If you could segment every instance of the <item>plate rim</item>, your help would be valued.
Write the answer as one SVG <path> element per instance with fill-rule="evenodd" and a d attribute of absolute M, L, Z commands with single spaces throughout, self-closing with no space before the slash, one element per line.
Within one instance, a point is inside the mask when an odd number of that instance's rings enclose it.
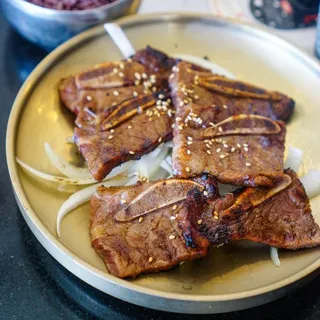
<path fill-rule="evenodd" d="M 24 100 L 26 101 L 42 76 L 64 55 L 80 44 L 91 38 L 99 36 L 105 32 L 102 25 L 98 25 L 72 38 L 61 45 L 42 60 L 29 76 L 20 89 L 14 101 L 7 125 L 6 142 L 6 154 L 8 169 L 16 200 L 25 220 L 38 240 L 55 259 L 72 273 L 86 282 L 92 285 L 85 277 L 94 276 L 101 281 L 106 281 L 111 285 L 116 285 L 132 293 L 137 292 L 149 296 L 179 301 L 206 302 L 218 302 L 244 299 L 269 293 L 290 285 L 304 278 L 320 267 L 320 257 L 304 269 L 292 275 L 274 283 L 256 289 L 224 294 L 204 295 L 198 294 L 194 295 L 168 292 L 147 288 L 129 281 L 117 278 L 96 268 L 75 255 L 48 230 L 33 210 L 23 190 L 19 177 L 15 156 L 17 132 L 23 110 L 25 106 Z M 277 36 L 263 27 L 248 23 L 241 22 L 234 19 L 217 17 L 208 14 L 186 13 L 179 12 L 175 13 L 161 13 L 132 15 L 115 20 L 120 26 L 125 27 L 136 24 L 141 25 L 154 22 L 204 21 L 217 24 L 224 27 L 241 30 L 263 38 L 279 44 L 282 48 L 290 51 L 289 53 L 295 56 L 320 77 L 320 63 L 306 51 Z M 95 286 L 98 289 L 112 295 L 120 297 L 121 295 L 108 292 Z M 78 266 L 79 270 L 71 269 L 70 265 Z"/>

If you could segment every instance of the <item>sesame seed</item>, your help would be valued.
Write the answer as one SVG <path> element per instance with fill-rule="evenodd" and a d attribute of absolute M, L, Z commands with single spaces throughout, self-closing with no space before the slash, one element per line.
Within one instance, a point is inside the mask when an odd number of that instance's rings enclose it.
<path fill-rule="evenodd" d="M 215 150 L 217 151 L 215 152 L 219 153 L 221 150 L 221 148 L 219 148 Z"/>
<path fill-rule="evenodd" d="M 241 148 L 241 146 L 238 142 L 237 144 L 237 147 L 240 148 Z"/>
<path fill-rule="evenodd" d="M 209 122 L 210 127 L 211 126 L 215 126 L 216 125 L 212 122 Z"/>
<path fill-rule="evenodd" d="M 156 92 L 157 90 L 157 88 L 156 87 L 152 87 L 152 92 Z"/>
<path fill-rule="evenodd" d="M 211 155 L 211 151 L 209 150 L 205 151 L 210 155 Z"/>
<path fill-rule="evenodd" d="M 178 104 L 182 107 L 184 104 L 184 102 L 182 101 Z"/>
<path fill-rule="evenodd" d="M 164 99 L 166 97 L 162 94 L 159 94 L 158 97 L 160 99 Z"/>
<path fill-rule="evenodd" d="M 196 85 L 200 84 L 199 83 L 199 82 L 195 80 L 194 83 Z"/>
<path fill-rule="evenodd" d="M 194 78 L 194 80 L 198 80 L 199 79 L 199 75 L 196 75 Z"/>
<path fill-rule="evenodd" d="M 188 167 L 187 166 L 185 170 L 187 171 L 185 172 L 190 172 L 190 168 Z"/>
<path fill-rule="evenodd" d="M 129 155 L 130 154 L 132 155 L 136 153 L 132 151 L 129 151 Z"/>
<path fill-rule="evenodd" d="M 92 101 L 92 97 L 89 95 L 87 96 L 86 97 L 87 101 Z"/>
<path fill-rule="evenodd" d="M 170 74 L 169 79 L 170 79 L 174 78 L 174 74 L 172 74 L 174 73 Z"/>
<path fill-rule="evenodd" d="M 213 214 L 216 216 L 218 215 L 218 212 L 216 211 L 215 210 Z"/>
<path fill-rule="evenodd" d="M 114 73 L 118 73 L 118 69 L 116 68 L 114 68 L 113 71 Z"/>
<path fill-rule="evenodd" d="M 162 137 L 159 137 L 158 142 L 161 143 L 162 139 Z"/>
<path fill-rule="evenodd" d="M 137 110 L 140 115 L 143 111 L 143 110 L 141 106 L 139 106 L 138 105 Z"/>
<path fill-rule="evenodd" d="M 175 239 L 175 236 L 174 235 L 170 235 L 169 238 L 171 240 Z"/>
<path fill-rule="evenodd" d="M 172 208 L 172 210 L 176 210 L 177 209 L 177 205 L 174 205 Z"/>
<path fill-rule="evenodd" d="M 223 159 L 227 156 L 226 155 L 222 155 L 224 154 L 220 155 L 220 158 Z"/>
<path fill-rule="evenodd" d="M 124 77 L 124 74 L 121 72 L 119 72 L 119 76 L 122 77 Z"/>
<path fill-rule="evenodd" d="M 126 128 L 131 129 L 132 129 L 132 126 L 130 125 Z"/>
<path fill-rule="evenodd" d="M 228 148 L 228 145 L 227 144 L 223 144 L 224 148 Z"/>
<path fill-rule="evenodd" d="M 191 153 L 191 152 L 188 148 L 187 153 L 189 156 Z"/>
<path fill-rule="evenodd" d="M 186 138 L 190 141 L 192 141 L 194 139 L 190 136 L 189 136 Z"/>
<path fill-rule="evenodd" d="M 149 257 L 148 261 L 150 262 L 148 263 L 152 263 L 153 259 L 153 257 Z"/>
<path fill-rule="evenodd" d="M 236 150 L 233 146 L 231 149 L 231 152 L 234 152 Z"/>
<path fill-rule="evenodd" d="M 247 162 L 245 165 L 248 167 L 252 165 L 251 164 Z"/>
<path fill-rule="evenodd" d="M 206 146 L 209 150 L 211 148 L 210 144 L 206 144 Z"/>
<path fill-rule="evenodd" d="M 150 79 L 150 83 L 155 84 L 156 83 L 156 79 L 152 78 Z"/>
<path fill-rule="evenodd" d="M 127 62 L 132 62 L 133 61 L 130 57 L 129 59 L 128 57 Z"/>
<path fill-rule="evenodd" d="M 244 147 L 248 147 L 248 144 L 244 143 L 243 144 Z"/>
<path fill-rule="evenodd" d="M 176 117 L 176 121 L 181 121 L 183 119 L 180 117 Z"/>
<path fill-rule="evenodd" d="M 179 130 L 182 130 L 184 128 L 180 125 L 178 126 Z"/>
<path fill-rule="evenodd" d="M 137 80 L 134 82 L 137 87 L 140 83 L 140 82 L 141 81 Z"/>
<path fill-rule="evenodd" d="M 146 73 L 142 73 L 142 75 L 141 75 L 143 79 L 147 79 L 148 77 Z"/>
<path fill-rule="evenodd" d="M 199 97 L 200 96 L 196 95 L 195 94 L 194 99 L 199 99 Z"/>
<path fill-rule="evenodd" d="M 170 219 L 171 220 L 175 220 L 177 218 L 175 216 L 171 216 Z"/>
<path fill-rule="evenodd" d="M 124 69 L 124 64 L 122 63 L 120 63 L 119 67 L 120 65 L 120 69 Z"/>
<path fill-rule="evenodd" d="M 113 139 L 113 135 L 111 135 L 107 138 L 110 140 Z"/>
<path fill-rule="evenodd" d="M 200 219 L 196 222 L 200 225 L 202 223 L 202 219 Z"/>
<path fill-rule="evenodd" d="M 125 204 L 127 201 L 125 199 L 121 199 L 120 203 L 121 202 L 123 204 Z"/>
<path fill-rule="evenodd" d="M 137 72 L 135 72 L 134 75 L 136 79 L 140 80 L 141 79 L 141 75 Z"/>
<path fill-rule="evenodd" d="M 223 108 L 226 109 L 229 107 L 227 105 L 223 105 Z"/>
<path fill-rule="evenodd" d="M 218 127 L 218 131 L 220 132 L 224 132 L 223 131 L 222 127 Z"/>
<path fill-rule="evenodd" d="M 244 147 L 244 151 L 248 152 L 250 150 L 246 147 Z"/>
<path fill-rule="evenodd" d="M 143 217 L 140 217 L 139 219 L 139 223 L 141 223 L 143 221 Z"/>
<path fill-rule="evenodd" d="M 177 66 L 173 66 L 172 69 L 172 71 L 177 72 L 179 71 L 179 68 Z"/>
<path fill-rule="evenodd" d="M 219 217 L 215 215 L 214 218 L 216 220 L 220 219 L 219 218 Z"/>
<path fill-rule="evenodd" d="M 187 141 L 188 146 L 189 145 L 192 145 L 194 143 L 191 141 Z"/>
<path fill-rule="evenodd" d="M 186 104 L 188 104 L 189 101 L 186 99 L 182 101 Z"/>
<path fill-rule="evenodd" d="M 113 91 L 113 93 L 115 96 L 119 96 L 119 92 L 117 91 Z"/>
<path fill-rule="evenodd" d="M 157 77 L 155 76 L 157 75 L 154 74 L 150 75 L 151 80 L 152 79 L 155 79 Z"/>
<path fill-rule="evenodd" d="M 133 95 L 134 97 L 138 97 L 138 93 L 135 91 L 134 90 Z"/>
<path fill-rule="evenodd" d="M 203 193 L 206 197 L 208 195 L 208 191 L 205 190 Z"/>

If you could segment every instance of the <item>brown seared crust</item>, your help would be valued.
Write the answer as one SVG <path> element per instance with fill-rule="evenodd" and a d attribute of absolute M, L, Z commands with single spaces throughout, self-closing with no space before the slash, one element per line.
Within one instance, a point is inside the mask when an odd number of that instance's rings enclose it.
<path fill-rule="evenodd" d="M 126 222 L 119 222 L 115 220 L 116 213 L 155 182 L 139 183 L 135 186 L 107 188 L 100 187 L 91 199 L 90 230 L 92 245 L 104 261 L 109 272 L 113 275 L 121 278 L 134 277 L 142 273 L 155 272 L 169 269 L 183 261 L 191 260 L 205 256 L 209 245 L 208 241 L 190 224 L 184 201 L 177 203 L 176 207 L 170 206 L 151 212 L 139 218 Z M 174 239 L 170 238 L 170 234 L 174 236 Z M 120 203 L 124 199 L 126 203 Z"/>
<path fill-rule="evenodd" d="M 117 104 L 132 97 L 134 91 L 143 95 L 144 89 L 143 82 L 147 79 L 140 79 L 139 85 L 137 85 L 137 78 L 134 73 L 144 74 L 145 72 L 147 75 L 156 74 L 157 76 L 154 86 L 157 87 L 157 91 L 168 87 L 168 77 L 176 61 L 175 59 L 170 58 L 165 54 L 150 47 L 144 49 L 139 51 L 130 59 L 122 61 L 106 62 L 96 65 L 75 75 L 61 80 L 59 87 L 59 92 L 61 100 L 68 109 L 77 114 L 86 107 L 97 113 L 107 108 L 112 106 L 113 102 Z M 116 90 L 120 92 L 119 97 L 112 94 Z"/>
<path fill-rule="evenodd" d="M 289 249 L 297 249 L 316 246 L 320 244 L 320 228 L 315 222 L 311 212 L 309 200 L 301 183 L 294 172 L 289 169 L 284 172 L 291 177 L 292 182 L 287 188 L 256 206 L 249 206 L 250 201 L 244 201 L 236 206 L 234 205 L 239 197 L 247 197 L 254 198 L 254 191 L 261 193 L 262 190 L 249 188 L 234 193 L 225 195 L 224 197 L 210 203 L 203 200 L 203 196 L 195 192 L 194 196 L 188 198 L 189 210 L 192 217 L 192 212 L 198 212 L 198 217 L 193 219 L 199 219 L 199 212 L 202 212 L 201 216 L 202 222 L 199 229 L 208 239 L 213 245 L 220 245 L 231 240 L 250 240 L 256 242 L 267 244 L 274 247 Z M 195 220 L 192 224 L 196 225 Z"/>
<path fill-rule="evenodd" d="M 203 137 L 207 129 L 190 124 L 181 128 L 180 125 L 183 121 L 177 122 L 174 129 L 173 167 L 173 172 L 175 176 L 186 178 L 194 177 L 206 172 L 216 177 L 222 183 L 246 186 L 271 186 L 283 176 L 283 157 L 285 136 L 286 130 L 283 122 L 273 122 L 280 128 L 280 132 L 275 134 L 235 134 L 223 136 L 223 132 L 216 138 Z M 207 123 L 202 126 L 206 127 Z"/>
<path fill-rule="evenodd" d="M 77 146 L 87 162 L 90 172 L 96 180 L 101 180 L 115 167 L 129 160 L 135 160 L 156 148 L 160 143 L 172 139 L 172 128 L 174 113 L 173 106 L 169 97 L 167 80 L 175 61 L 164 54 L 151 48 L 147 47 L 128 60 L 102 63 L 62 81 L 59 89 L 61 99 L 70 110 L 77 114 L 74 136 Z"/>
<path fill-rule="evenodd" d="M 181 61 L 178 65 L 169 81 L 175 105 L 178 110 L 182 102 L 187 99 L 192 100 L 183 106 L 183 110 L 187 110 L 191 102 L 198 105 L 192 106 L 193 112 L 197 114 L 204 113 L 204 108 L 213 115 L 214 123 L 219 122 L 231 116 L 241 114 L 254 114 L 264 116 L 276 120 L 287 121 L 293 113 L 295 102 L 290 98 L 283 94 L 276 92 L 263 89 L 241 81 L 234 80 L 213 74 L 208 71 L 201 71 L 193 65 L 187 62 Z"/>

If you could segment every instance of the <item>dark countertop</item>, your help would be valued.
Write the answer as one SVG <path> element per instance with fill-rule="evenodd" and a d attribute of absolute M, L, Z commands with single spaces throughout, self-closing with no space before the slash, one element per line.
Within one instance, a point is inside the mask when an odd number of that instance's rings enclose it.
<path fill-rule="evenodd" d="M 6 320 L 17 319 L 150 319 L 223 319 L 227 320 L 244 319 L 305 319 L 312 320 L 320 319 L 320 276 L 299 290 L 286 297 L 263 306 L 239 312 L 209 316 L 193 316 L 170 314 L 136 306 L 126 303 L 98 291 L 75 277 L 51 257 L 35 238 L 24 221 L 15 202 L 8 175 L 5 157 L 5 137 L 7 121 L 13 101 L 23 81 L 38 62 L 44 57 L 46 53 L 30 44 L 12 31 L 2 17 L 0 12 L 0 106 L 1 110 L 0 123 L 0 174 L 1 178 L 0 187 L 0 319 Z"/>

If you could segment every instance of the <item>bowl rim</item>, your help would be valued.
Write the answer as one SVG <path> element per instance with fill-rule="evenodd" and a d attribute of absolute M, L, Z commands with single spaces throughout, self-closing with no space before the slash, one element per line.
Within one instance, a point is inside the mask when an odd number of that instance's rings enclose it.
<path fill-rule="evenodd" d="M 52 16 L 53 15 L 58 15 L 66 17 L 71 16 L 84 16 L 88 14 L 94 14 L 99 12 L 104 9 L 109 9 L 117 6 L 123 3 L 129 2 L 133 2 L 133 0 L 116 0 L 111 3 L 101 6 L 89 9 L 81 10 L 60 10 L 43 7 L 27 1 L 25 0 L 7 0 L 5 1 L 10 1 L 10 3 L 23 9 L 31 12 L 37 14 L 44 14 Z"/>
<path fill-rule="evenodd" d="M 271 293 L 298 281 L 320 268 L 320 258 L 318 258 L 304 269 L 273 283 L 268 284 L 258 288 L 222 294 L 199 294 L 191 295 L 183 293 L 174 293 L 145 287 L 130 281 L 118 278 L 93 266 L 76 255 L 51 233 L 40 219 L 30 204 L 23 189 L 17 164 L 15 160 L 16 146 L 16 134 L 25 104 L 23 100 L 28 98 L 38 80 L 48 69 L 48 65 L 76 47 L 80 43 L 92 37 L 100 35 L 104 32 L 103 25 L 98 25 L 72 38 L 61 45 L 42 60 L 30 75 L 18 92 L 9 117 L 6 135 L 6 154 L 8 170 L 16 199 L 21 212 L 30 228 L 38 240 L 56 260 L 79 278 L 86 282 L 89 274 L 102 282 L 106 281 L 111 286 L 116 286 L 131 293 L 138 293 L 147 296 L 151 296 L 169 301 L 210 302 L 235 301 Z M 172 22 L 187 20 L 200 20 L 212 22 L 231 27 L 241 29 L 256 35 L 261 34 L 264 38 L 276 43 L 284 49 L 288 50 L 299 59 L 304 60 L 304 64 L 320 77 L 320 64 L 315 57 L 298 47 L 260 26 L 246 22 L 238 21 L 234 19 L 218 17 L 209 14 L 195 13 L 184 13 L 180 12 L 172 13 L 160 12 L 149 14 L 128 16 L 115 20 L 122 27 L 128 27 L 136 23 L 145 24 L 151 21 Z M 79 267 L 79 271 L 68 267 L 71 262 Z M 64 259 L 57 256 L 58 252 Z M 112 296 L 118 296 L 113 293 L 109 292 Z M 102 291 L 107 292 L 98 287 L 94 286 Z"/>

